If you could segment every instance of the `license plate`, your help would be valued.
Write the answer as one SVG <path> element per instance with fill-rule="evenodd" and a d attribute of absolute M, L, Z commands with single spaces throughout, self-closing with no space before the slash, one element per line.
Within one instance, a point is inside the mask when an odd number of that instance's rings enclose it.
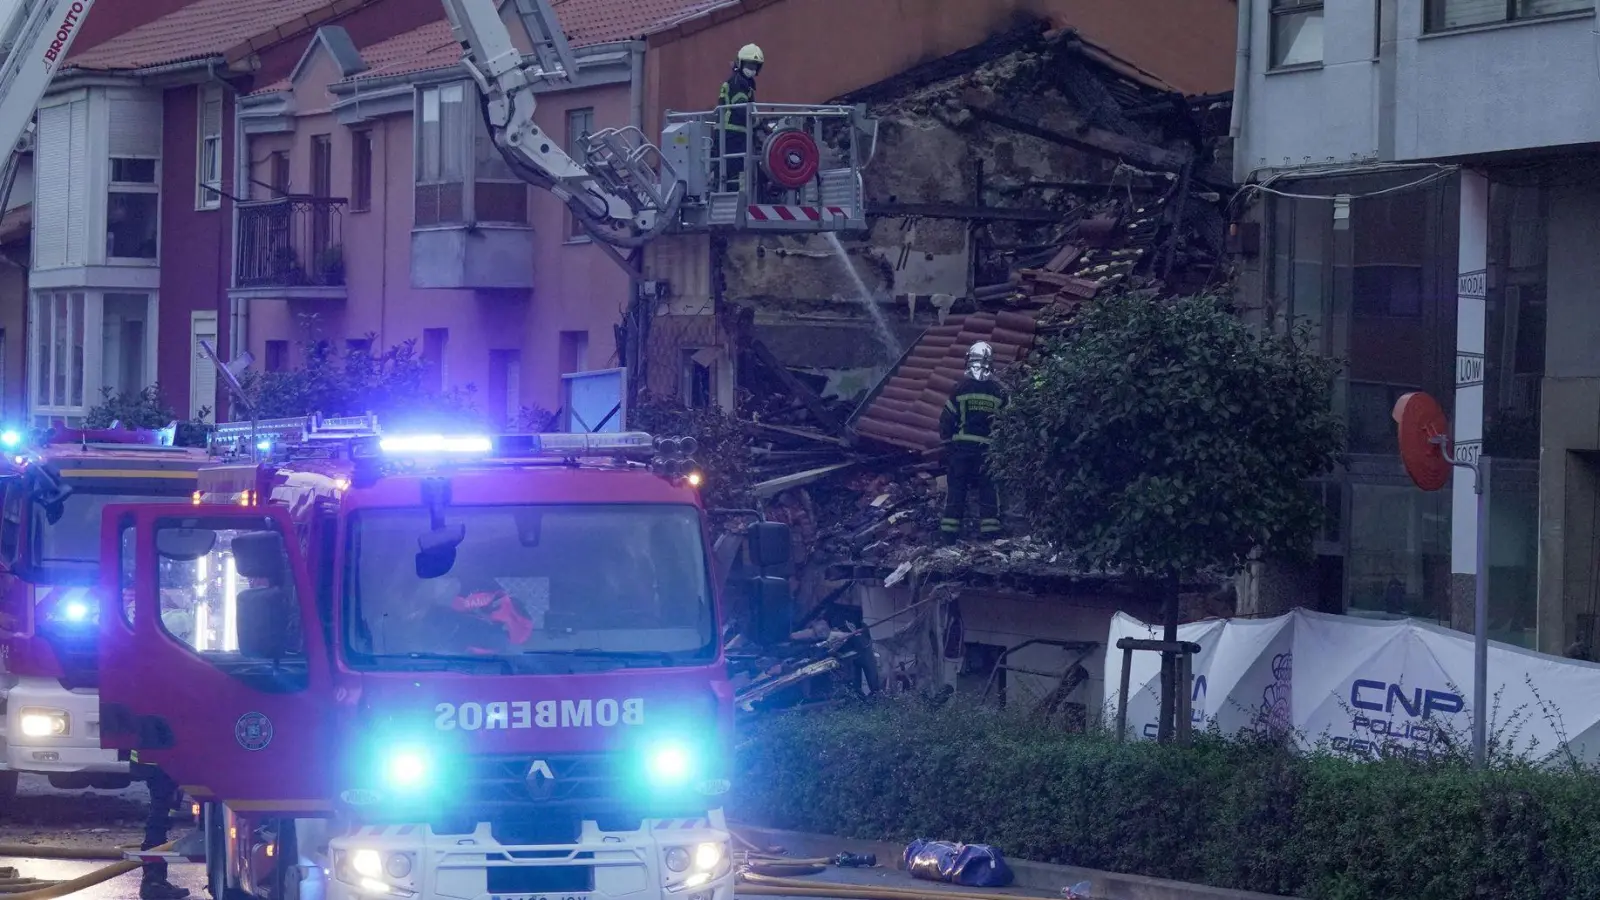
<path fill-rule="evenodd" d="M 492 894 L 489 900 L 588 900 L 590 894 L 584 893 L 534 893 L 530 894 Z"/>

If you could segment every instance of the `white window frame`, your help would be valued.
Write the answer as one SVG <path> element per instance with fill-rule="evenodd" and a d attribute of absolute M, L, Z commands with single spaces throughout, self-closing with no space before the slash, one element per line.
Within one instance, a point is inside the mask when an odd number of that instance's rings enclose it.
<path fill-rule="evenodd" d="M 414 186 L 455 185 L 461 192 L 462 222 L 435 222 L 415 227 L 461 227 L 472 220 L 472 169 L 473 157 L 472 128 L 446 128 L 443 119 L 445 102 L 458 102 L 446 99 L 446 94 L 459 95 L 464 116 L 469 108 L 468 101 L 477 95 L 475 86 L 466 81 L 451 81 L 417 87 L 413 134 L 414 148 Z M 447 150 L 453 144 L 460 171 L 456 177 L 445 177 Z M 433 153 L 429 153 L 429 138 L 427 124 L 436 123 L 437 145 Z M 413 190 L 413 224 L 416 220 L 415 190 Z"/>
<path fill-rule="evenodd" d="M 155 266 L 159 264 L 161 244 L 161 161 L 159 157 L 126 155 L 106 158 L 106 233 L 107 242 L 104 251 L 107 264 Z M 153 257 L 118 257 L 112 255 L 109 240 L 110 197 L 112 193 L 147 194 L 156 195 L 156 244 Z M 121 182 L 112 180 L 115 167 L 113 161 L 117 159 L 130 159 L 149 160 L 154 163 L 154 182 Z"/>
<path fill-rule="evenodd" d="M 1446 9 L 1450 4 L 1450 0 L 1424 0 L 1424 34 L 1444 33 L 1464 29 L 1496 26 L 1526 21 L 1582 15 L 1593 15 L 1593 4 L 1584 0 L 1573 2 L 1571 7 L 1546 11 L 1531 8 L 1553 0 L 1497 0 L 1493 3 L 1478 0 L 1478 5 L 1488 6 L 1497 5 L 1502 8 L 1495 18 L 1468 21 L 1458 24 L 1446 24 L 1440 20 L 1445 18 Z"/>
<path fill-rule="evenodd" d="M 1309 68 L 1322 65 L 1326 56 L 1325 17 L 1325 3 L 1321 0 L 1268 0 L 1269 14 L 1268 37 L 1268 60 L 1269 70 Z M 1317 32 L 1317 50 L 1315 59 L 1280 60 L 1280 55 L 1288 50 L 1279 44 L 1279 25 L 1292 19 L 1315 20 Z"/>
<path fill-rule="evenodd" d="M 95 370 L 94 387 L 86 402 L 87 407 L 99 404 L 101 386 L 108 386 L 105 370 L 104 344 L 105 330 L 105 299 L 108 294 L 143 296 L 145 300 L 142 363 L 137 390 L 153 385 L 156 380 L 156 353 L 158 345 L 158 313 L 156 291 L 129 288 L 123 289 L 93 291 L 87 306 L 93 311 L 100 338 L 95 347 L 101 348 L 93 364 L 85 368 Z"/>
<path fill-rule="evenodd" d="M 92 292 L 80 289 L 30 291 L 29 315 L 30 353 L 28 403 L 32 416 L 44 420 L 51 418 L 81 419 L 93 402 L 88 386 L 92 381 L 88 372 L 90 347 L 97 347 L 101 338 L 99 323 L 90 313 Z M 79 350 L 77 362 L 80 395 L 73 404 L 73 372 L 70 360 L 61 367 L 57 365 L 57 339 L 62 324 L 54 316 L 55 303 L 60 295 L 68 296 L 66 348 L 70 354 L 74 341 L 74 329 L 82 329 L 76 340 Z M 54 396 L 54 377 L 58 368 L 65 368 L 65 397 Z"/>
<path fill-rule="evenodd" d="M 198 91 L 196 165 L 197 179 L 195 209 L 200 210 L 220 209 L 223 168 L 224 94 L 219 86 L 207 86 Z M 206 108 L 215 101 L 217 108 L 215 133 L 207 133 Z M 209 152 L 210 172 L 206 171 Z"/>
<path fill-rule="evenodd" d="M 202 403 L 194 396 L 197 367 L 206 366 L 214 369 L 214 365 L 207 359 L 193 352 L 196 343 L 195 336 L 200 330 L 199 326 L 203 323 L 209 323 L 210 327 L 209 331 L 213 338 L 213 343 L 220 339 L 219 314 L 214 310 L 191 311 L 190 328 L 186 337 L 190 355 L 189 392 L 189 413 L 191 418 L 199 417 L 201 406 L 210 407 L 203 421 L 215 423 L 218 403 L 223 387 L 220 377 L 213 377 L 213 397 L 207 398 L 209 402 Z"/>

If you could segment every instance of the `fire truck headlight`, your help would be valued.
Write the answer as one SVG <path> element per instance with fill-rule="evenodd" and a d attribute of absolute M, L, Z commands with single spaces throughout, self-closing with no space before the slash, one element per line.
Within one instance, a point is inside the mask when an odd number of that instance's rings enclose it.
<path fill-rule="evenodd" d="M 385 870 L 389 878 L 397 881 L 405 878 L 411 873 L 413 866 L 412 858 L 409 854 L 401 853 L 393 853 L 386 859 Z"/>
<path fill-rule="evenodd" d="M 355 873 L 363 878 L 374 879 L 380 878 L 383 873 L 382 859 L 378 851 L 370 849 L 361 849 L 353 852 L 351 856 L 351 866 Z"/>
<path fill-rule="evenodd" d="M 23 734 L 30 737 L 66 736 L 70 730 L 70 720 L 68 714 L 63 710 L 32 707 L 21 709 L 20 718 L 20 727 Z"/>
<path fill-rule="evenodd" d="M 696 847 L 694 861 L 695 869 L 710 872 L 716 870 L 725 857 L 725 850 L 724 845 L 717 843 L 702 843 Z"/>
<path fill-rule="evenodd" d="M 67 603 L 63 608 L 63 617 L 68 621 L 78 623 L 89 621 L 93 607 L 83 601 L 75 600 Z"/>
<path fill-rule="evenodd" d="M 648 770 L 653 781 L 663 786 L 676 786 L 684 783 L 691 773 L 692 761 L 688 752 L 684 747 L 674 744 L 667 744 L 656 747 L 652 750 L 648 759 Z"/>
<path fill-rule="evenodd" d="M 671 847 L 664 853 L 664 862 L 669 871 L 676 873 L 682 873 L 688 869 L 691 861 L 689 851 L 682 847 Z"/>
<path fill-rule="evenodd" d="M 398 788 L 414 788 L 422 785 L 427 779 L 429 772 L 428 759 L 424 753 L 413 749 L 398 750 L 389 757 L 386 768 L 386 774 L 390 783 Z"/>

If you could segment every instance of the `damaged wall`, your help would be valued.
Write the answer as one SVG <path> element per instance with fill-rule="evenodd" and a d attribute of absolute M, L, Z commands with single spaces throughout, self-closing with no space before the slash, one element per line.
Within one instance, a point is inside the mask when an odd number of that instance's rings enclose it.
<path fill-rule="evenodd" d="M 679 25 L 650 36 L 645 75 L 646 134 L 658 134 L 660 111 L 708 109 L 739 46 L 752 41 L 764 47 L 767 63 L 761 78 L 760 97 L 765 102 L 818 103 L 976 44 L 1028 14 L 1047 17 L 1055 27 L 1076 29 L 1089 39 L 1146 70 L 1155 72 L 1181 92 L 1195 94 L 1228 91 L 1233 81 L 1237 5 L 1233 0 L 981 0 L 731 0 Z"/>

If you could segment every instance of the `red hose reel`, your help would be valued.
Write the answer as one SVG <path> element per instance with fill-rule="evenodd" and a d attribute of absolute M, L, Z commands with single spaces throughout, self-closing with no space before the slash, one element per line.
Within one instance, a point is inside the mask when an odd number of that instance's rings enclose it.
<path fill-rule="evenodd" d="M 820 165 L 820 151 L 814 139 L 806 131 L 795 129 L 786 129 L 774 132 L 765 143 L 761 157 L 763 168 L 768 176 L 774 183 L 787 190 L 797 190 L 811 182 L 817 175 Z"/>

